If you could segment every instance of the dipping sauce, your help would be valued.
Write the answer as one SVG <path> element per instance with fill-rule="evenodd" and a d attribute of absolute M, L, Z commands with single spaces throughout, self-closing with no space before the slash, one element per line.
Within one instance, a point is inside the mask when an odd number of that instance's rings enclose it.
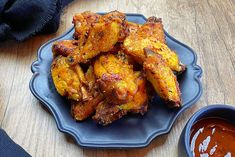
<path fill-rule="evenodd" d="M 194 157 L 235 157 L 235 125 L 223 119 L 215 118 L 207 118 L 200 120 L 194 124 L 191 130 L 190 142 L 191 152 L 192 152 Z"/>

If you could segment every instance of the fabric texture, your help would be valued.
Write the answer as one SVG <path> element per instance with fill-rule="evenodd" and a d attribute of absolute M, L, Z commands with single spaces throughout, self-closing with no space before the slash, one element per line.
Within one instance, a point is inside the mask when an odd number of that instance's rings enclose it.
<path fill-rule="evenodd" d="M 32 156 L 28 154 L 23 148 L 18 145 L 13 141 L 10 138 L 6 133 L 4 130 L 0 129 L 0 156 L 3 157 L 30 157 Z"/>
<path fill-rule="evenodd" d="M 66 5 L 73 0 L 0 0 L 0 41 L 8 39 L 14 39 L 18 41 L 22 41 L 38 33 L 52 33 L 56 32 L 59 26 L 59 23 L 61 11 L 65 5 Z"/>

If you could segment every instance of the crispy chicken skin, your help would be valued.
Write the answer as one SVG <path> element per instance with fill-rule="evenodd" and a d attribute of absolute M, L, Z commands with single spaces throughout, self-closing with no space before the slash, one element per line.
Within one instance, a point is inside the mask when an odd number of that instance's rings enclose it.
<path fill-rule="evenodd" d="M 87 82 L 87 89 L 90 97 L 86 100 L 78 101 L 71 101 L 71 113 L 75 120 L 81 121 L 84 120 L 90 116 L 93 115 L 97 106 L 103 99 L 104 98 L 102 93 L 99 90 L 94 73 L 93 67 L 91 66 L 90 65 L 86 73 L 85 74 L 85 78 Z"/>
<path fill-rule="evenodd" d="M 101 91 L 102 91 L 107 98 L 109 98 L 112 103 L 117 104 L 122 104 L 132 100 L 138 89 L 138 86 L 136 82 L 138 77 L 140 76 L 140 72 L 134 72 L 132 67 L 131 65 L 112 54 L 106 54 L 108 55 L 103 55 L 101 56 L 95 61 L 94 66 L 94 72 Z"/>
<path fill-rule="evenodd" d="M 58 41 L 54 43 L 53 42 L 52 48 L 53 56 L 55 57 L 59 55 L 61 55 L 67 57 L 67 56 L 75 51 L 79 51 L 79 42 L 76 40 L 61 40 L 63 41 Z"/>
<path fill-rule="evenodd" d="M 56 88 L 56 89 L 61 96 L 65 96 L 69 99 L 77 101 L 81 100 L 85 100 L 88 99 L 89 95 L 87 90 L 86 87 L 86 80 L 83 71 L 79 65 L 71 66 L 68 63 L 66 57 L 61 56 L 57 56 L 53 61 L 51 67 L 51 73 L 54 84 Z"/>
<path fill-rule="evenodd" d="M 148 97 L 146 91 L 146 87 L 145 83 L 146 83 L 145 79 L 143 77 L 139 77 L 137 81 L 138 86 L 138 90 L 133 99 L 133 100 L 127 103 L 119 105 L 117 105 L 110 103 L 107 99 L 98 104 L 97 108 L 96 109 L 96 113 L 93 117 L 94 120 L 98 123 L 102 125 L 107 125 L 129 113 L 140 113 L 142 116 L 146 111 L 147 113 L 148 102 Z"/>
<path fill-rule="evenodd" d="M 73 64 L 82 63 L 80 62 L 85 63 L 89 61 L 92 58 L 96 56 L 102 52 L 107 52 L 113 49 L 116 44 L 117 43 L 123 41 L 126 36 L 126 33 L 128 33 L 125 19 L 125 14 L 121 13 L 117 11 L 113 11 L 100 17 L 98 21 L 92 24 L 88 32 L 87 39 L 83 46 L 80 46 L 80 50 L 70 54 L 68 57 L 72 62 Z"/>
<path fill-rule="evenodd" d="M 162 43 L 166 43 L 165 38 L 165 36 L 162 22 L 161 18 L 157 18 L 153 16 L 147 19 L 146 23 L 141 26 L 138 30 L 137 34 L 143 38 L 145 38 L 152 37 L 156 39 Z"/>
<path fill-rule="evenodd" d="M 130 22 L 128 20 L 127 25 L 129 33 L 130 34 L 138 32 L 137 31 L 141 26 L 141 25 L 136 23 Z"/>
<path fill-rule="evenodd" d="M 176 76 L 174 74 L 171 69 L 170 69 L 162 58 L 162 56 L 155 53 L 150 49 L 146 48 L 145 49 L 145 50 L 147 57 L 143 65 L 148 81 L 150 81 L 158 95 L 167 103 L 169 107 L 180 107 L 181 105 L 181 96 L 179 88 L 179 84 L 178 84 Z"/>
<path fill-rule="evenodd" d="M 75 14 L 73 18 L 73 22 L 75 29 L 74 36 L 73 34 L 74 39 L 78 40 L 81 46 L 82 45 L 86 42 L 89 32 L 91 28 L 94 23 L 98 22 L 98 21 L 101 16 L 101 15 L 88 11 L 85 11 L 85 12 L 77 14 Z"/>
<path fill-rule="evenodd" d="M 101 94 L 96 95 L 98 96 L 93 97 L 89 100 L 83 101 L 71 101 L 71 113 L 75 120 L 80 121 L 84 120 L 90 116 L 94 114 L 95 111 L 98 104 L 103 100 L 103 95 Z"/>
<path fill-rule="evenodd" d="M 146 57 L 144 53 L 144 48 L 149 47 L 153 49 L 155 53 L 160 54 L 170 68 L 174 71 L 178 73 L 179 73 L 185 70 L 185 66 L 181 64 L 178 57 L 176 53 L 169 48 L 166 44 L 164 44 L 165 40 L 164 36 L 164 32 L 161 25 L 157 25 L 159 22 L 156 23 L 151 21 L 158 21 L 160 20 L 153 17 L 152 17 L 148 19 L 148 21 L 137 30 L 136 33 L 132 33 L 124 40 L 123 47 L 126 53 L 132 56 L 141 64 L 143 63 Z"/>
<path fill-rule="evenodd" d="M 128 37 L 127 37 L 124 43 L 125 52 L 130 55 L 134 57 L 138 62 L 142 64 L 146 58 L 145 54 L 144 53 L 144 48 L 151 47 L 155 53 L 161 55 L 162 57 L 170 68 L 174 71 L 178 73 L 179 73 L 185 70 L 185 66 L 184 65 L 180 63 L 179 59 L 176 53 L 168 48 L 168 46 L 151 37 L 143 39 L 143 38 L 136 36 L 132 36 L 132 35 Z"/>

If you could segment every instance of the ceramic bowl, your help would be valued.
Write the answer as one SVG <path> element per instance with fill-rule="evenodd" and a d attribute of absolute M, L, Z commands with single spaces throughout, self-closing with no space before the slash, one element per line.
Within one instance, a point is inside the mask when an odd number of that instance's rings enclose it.
<path fill-rule="evenodd" d="M 235 124 L 235 107 L 234 107 L 227 105 L 218 104 L 216 105 L 210 105 L 203 108 L 196 112 L 190 119 L 187 123 L 181 134 L 178 147 L 178 156 L 181 157 L 193 157 L 192 153 L 190 149 L 190 132 L 193 125 L 194 124 L 198 121 L 204 118 L 212 117 L 216 117 L 224 119 L 230 121 L 230 122 Z"/>

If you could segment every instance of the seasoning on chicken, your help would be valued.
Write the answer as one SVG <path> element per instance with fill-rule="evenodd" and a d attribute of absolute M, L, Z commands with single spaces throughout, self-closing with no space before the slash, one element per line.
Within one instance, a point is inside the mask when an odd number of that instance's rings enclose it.
<path fill-rule="evenodd" d="M 119 58 L 112 54 L 106 54 L 108 55 L 103 55 L 101 56 L 95 61 L 94 66 L 94 72 L 98 82 L 100 89 L 104 94 L 112 103 L 117 104 L 122 104 L 131 101 L 136 93 L 138 89 L 137 80 L 140 75 L 140 73 L 138 72 L 134 72 L 132 66 L 130 65 L 125 61 Z"/>
<path fill-rule="evenodd" d="M 115 11 L 104 15 L 99 18 L 98 22 L 93 23 L 90 28 L 88 32 L 87 39 L 83 46 L 81 46 L 79 51 L 74 51 L 74 53 L 71 53 L 68 57 L 69 60 L 72 60 L 72 64 L 83 63 L 85 63 L 102 52 L 107 52 L 113 49 L 115 45 L 119 42 L 123 41 L 127 33 L 126 28 L 125 14 L 121 13 L 117 11 Z"/>
<path fill-rule="evenodd" d="M 53 42 L 52 48 L 53 56 L 55 57 L 59 55 L 65 56 L 66 57 L 70 54 L 76 51 L 79 51 L 79 42 L 76 40 L 60 40 L 62 41 L 58 41 L 54 43 Z"/>
<path fill-rule="evenodd" d="M 181 96 L 179 88 L 179 85 L 176 77 L 172 71 L 167 65 L 160 55 L 159 55 L 155 53 L 150 49 L 149 48 L 145 48 L 146 55 L 147 57 L 143 65 L 145 71 L 147 76 L 147 80 L 150 81 L 158 95 L 167 103 L 169 107 L 180 107 L 181 105 Z"/>
<path fill-rule="evenodd" d="M 146 112 L 147 112 L 148 102 L 148 97 L 146 91 L 146 82 L 144 78 L 143 77 L 139 77 L 137 81 L 138 86 L 138 90 L 133 99 L 133 100 L 127 103 L 123 104 L 117 104 L 117 105 L 110 103 L 107 99 L 98 104 L 97 108 L 96 109 L 96 113 L 93 117 L 94 120 L 98 123 L 102 125 L 107 125 L 119 119 L 125 115 L 126 115 L 129 113 L 133 113 L 137 114 L 138 113 L 142 115 Z"/>
<path fill-rule="evenodd" d="M 94 73 L 93 67 L 91 66 L 90 66 L 85 74 L 85 78 L 87 83 L 87 90 L 90 96 L 89 99 L 80 101 L 71 101 L 71 113 L 74 118 L 75 119 L 79 121 L 85 120 L 85 119 L 94 114 L 95 111 L 97 106 L 103 99 L 104 98 L 102 93 L 99 90 Z"/>
<path fill-rule="evenodd" d="M 125 54 L 126 53 L 132 56 L 141 64 L 143 63 L 146 57 L 144 53 L 144 48 L 149 47 L 151 47 L 154 52 L 162 56 L 162 57 L 166 62 L 169 67 L 174 71 L 178 73 L 180 73 L 185 70 L 185 66 L 181 64 L 178 57 L 176 53 L 169 48 L 166 44 L 164 44 L 165 40 L 164 36 L 164 32 L 161 25 L 157 25 L 154 21 L 160 21 L 155 18 L 151 17 L 148 21 L 137 30 L 136 33 L 131 33 L 124 41 L 123 46 L 125 50 Z"/>
<path fill-rule="evenodd" d="M 93 24 L 98 22 L 98 21 L 101 16 L 101 15 L 88 11 L 84 11 L 86 12 L 75 14 L 73 17 L 73 22 L 75 30 L 74 34 L 73 35 L 74 39 L 76 39 L 82 47 L 86 41 L 90 30 Z"/>
<path fill-rule="evenodd" d="M 86 82 L 85 77 L 83 71 L 79 65 L 71 66 L 69 65 L 67 60 L 66 57 L 60 56 L 59 56 L 55 58 L 51 66 L 51 73 L 54 84 L 56 88 L 56 89 L 61 96 L 65 96 L 69 99 L 77 101 L 84 100 L 88 99 L 89 97 L 88 90 L 87 92 L 86 86 Z"/>

